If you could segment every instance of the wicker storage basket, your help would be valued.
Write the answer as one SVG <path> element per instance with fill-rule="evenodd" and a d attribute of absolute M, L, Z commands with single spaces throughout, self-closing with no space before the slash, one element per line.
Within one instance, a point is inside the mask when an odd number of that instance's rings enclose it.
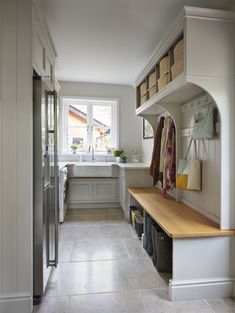
<path fill-rule="evenodd" d="M 182 40 L 178 42 L 175 46 L 173 50 L 174 59 L 174 63 L 183 63 L 183 56 L 184 44 L 183 40 Z"/>
<path fill-rule="evenodd" d="M 167 55 L 166 57 L 165 57 L 160 61 L 159 65 L 160 77 L 163 77 L 167 72 L 168 74 L 169 64 L 169 59 Z"/>
<path fill-rule="evenodd" d="M 163 88 L 168 84 L 168 74 L 165 75 L 158 80 L 158 89 L 159 91 Z"/>
<path fill-rule="evenodd" d="M 149 89 L 149 98 L 153 97 L 157 92 L 157 85 L 154 86 Z"/>
<path fill-rule="evenodd" d="M 145 82 L 141 84 L 140 89 L 140 93 L 141 97 L 145 95 L 146 95 L 147 91 L 147 83 Z"/>
<path fill-rule="evenodd" d="M 172 80 L 174 79 L 183 72 L 183 63 L 175 63 L 171 68 Z"/>
<path fill-rule="evenodd" d="M 145 96 L 141 96 L 140 103 L 141 105 L 147 101 L 147 95 L 143 95 Z"/>
<path fill-rule="evenodd" d="M 156 85 L 156 81 L 157 83 L 156 78 L 156 72 L 153 72 L 150 76 L 149 74 L 148 83 L 149 89 Z"/>

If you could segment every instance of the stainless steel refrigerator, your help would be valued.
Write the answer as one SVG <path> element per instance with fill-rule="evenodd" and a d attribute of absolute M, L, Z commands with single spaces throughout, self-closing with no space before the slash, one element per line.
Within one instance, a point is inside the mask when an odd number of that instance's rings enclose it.
<path fill-rule="evenodd" d="M 56 267 L 58 262 L 58 178 L 57 155 L 57 108 L 56 93 L 49 90 L 45 82 L 40 77 L 35 76 L 33 80 L 33 176 L 33 232 L 34 236 L 33 243 L 33 282 L 34 304 L 39 303 L 44 292 L 50 273 L 52 267 Z"/>

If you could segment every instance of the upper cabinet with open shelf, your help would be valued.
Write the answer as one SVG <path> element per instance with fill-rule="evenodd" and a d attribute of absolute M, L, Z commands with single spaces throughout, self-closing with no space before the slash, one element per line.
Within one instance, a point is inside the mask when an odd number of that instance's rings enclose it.
<path fill-rule="evenodd" d="M 231 63 L 233 50 L 233 42 L 232 25 L 234 22 L 234 15 L 232 12 L 189 7 L 184 7 L 157 47 L 149 60 L 136 78 L 137 109 L 136 111 L 137 115 L 155 114 L 162 111 L 161 105 L 172 103 L 183 103 L 202 93 L 205 85 L 207 78 L 232 77 Z"/>
<path fill-rule="evenodd" d="M 162 55 L 160 59 L 154 66 L 139 86 L 137 86 L 137 108 L 144 104 L 147 100 L 151 99 L 163 89 L 178 76 L 183 72 L 184 66 L 184 52 L 183 54 L 184 47 L 184 43 L 183 32 L 177 39 L 171 47 Z"/>

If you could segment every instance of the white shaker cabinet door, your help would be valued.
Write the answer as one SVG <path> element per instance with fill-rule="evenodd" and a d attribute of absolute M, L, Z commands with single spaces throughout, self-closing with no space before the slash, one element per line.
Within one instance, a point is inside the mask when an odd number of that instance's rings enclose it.
<path fill-rule="evenodd" d="M 101 201 L 117 201 L 118 199 L 117 181 L 110 180 L 105 179 L 105 180 L 94 181 L 94 200 Z"/>
<path fill-rule="evenodd" d="M 126 190 L 125 185 L 125 178 L 120 177 L 119 180 L 119 196 L 120 204 L 123 209 L 125 208 L 125 188 Z"/>
<path fill-rule="evenodd" d="M 79 181 L 73 181 L 69 183 L 69 202 L 72 203 L 92 201 L 93 199 L 93 182 L 88 180 L 81 180 Z"/>
<path fill-rule="evenodd" d="M 33 51 L 33 65 L 37 71 L 39 75 L 45 75 L 46 65 L 45 63 L 46 59 L 46 51 L 44 46 L 40 38 L 39 37 L 38 33 L 36 33 L 34 34 Z"/>
<path fill-rule="evenodd" d="M 46 79 L 48 86 L 52 89 L 53 89 L 54 79 L 54 70 L 53 59 L 49 56 L 47 54 L 46 59 L 46 64 L 45 62 L 46 71 Z"/>

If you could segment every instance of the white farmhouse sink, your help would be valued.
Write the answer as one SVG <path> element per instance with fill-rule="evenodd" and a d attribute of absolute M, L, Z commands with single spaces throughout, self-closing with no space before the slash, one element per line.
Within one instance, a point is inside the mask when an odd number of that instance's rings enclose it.
<path fill-rule="evenodd" d="M 74 164 L 70 165 L 70 164 L 67 165 L 68 169 L 68 176 L 71 177 L 112 177 L 113 175 L 113 168 L 112 163 L 106 162 L 82 162 Z"/>

